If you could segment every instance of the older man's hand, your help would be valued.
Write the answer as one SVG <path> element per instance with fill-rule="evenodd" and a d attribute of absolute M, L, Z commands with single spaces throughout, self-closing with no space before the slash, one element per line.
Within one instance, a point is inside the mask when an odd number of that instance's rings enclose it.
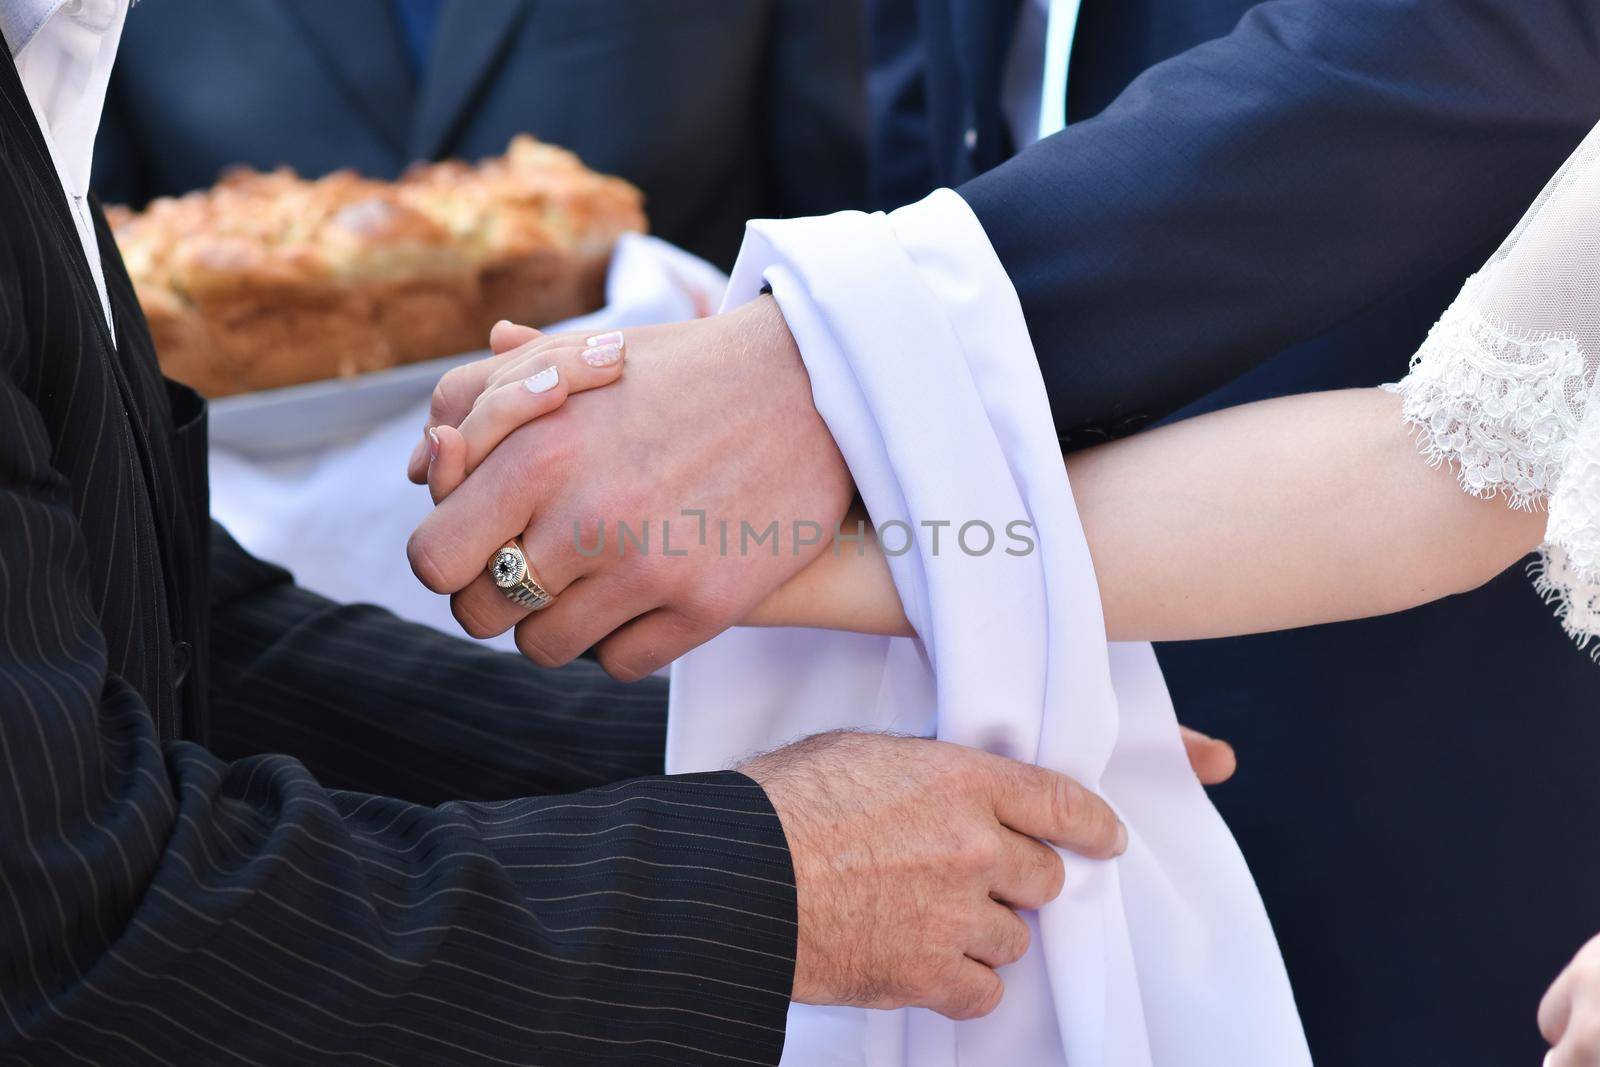
<path fill-rule="evenodd" d="M 1064 864 L 1040 838 L 1091 858 L 1110 858 L 1127 848 L 1127 832 L 1104 800 L 1065 775 L 941 741 L 841 732 L 818 735 L 747 762 L 739 768 L 764 788 L 783 825 L 794 867 L 799 923 L 793 998 L 799 1002 L 889 1008 L 920 1005 L 957 1019 L 986 1015 L 998 1004 L 1004 988 L 996 969 L 1021 957 L 1029 943 L 1029 930 L 1013 908 L 1038 908 L 1063 889 Z"/>
<path fill-rule="evenodd" d="M 483 638 L 515 627 L 518 647 L 545 667 L 566 663 L 594 644 L 606 670 L 624 680 L 641 678 L 738 622 L 755 604 L 813 559 L 850 504 L 852 482 L 834 441 L 812 405 L 808 375 L 775 302 L 766 296 L 730 313 L 691 323 L 633 329 L 626 332 L 627 370 L 622 381 L 580 396 L 509 435 L 415 531 L 408 550 L 413 569 L 426 587 L 452 595 L 455 615 L 469 633 Z M 530 615 L 502 595 L 483 569 L 491 556 L 512 537 L 519 537 L 540 582 L 558 598 L 545 610 Z M 458 426 L 492 377 L 513 357 L 504 356 L 452 372 L 436 391 L 432 422 Z M 570 346 L 573 337 L 548 337 L 531 346 Z M 425 456 L 411 468 L 418 481 L 427 475 Z"/>

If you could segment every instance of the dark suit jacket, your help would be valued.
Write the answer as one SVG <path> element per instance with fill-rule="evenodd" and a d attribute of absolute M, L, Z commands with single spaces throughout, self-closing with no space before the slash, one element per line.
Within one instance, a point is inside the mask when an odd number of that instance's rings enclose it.
<path fill-rule="evenodd" d="M 577 151 L 589 165 L 641 185 L 655 232 L 728 267 L 750 217 L 820 213 L 864 204 L 866 194 L 863 0 L 444 0 L 430 61 L 418 86 L 408 71 L 389 0 L 142 0 L 127 20 L 97 152 L 96 188 L 107 202 L 135 202 L 209 185 L 226 165 L 288 163 L 310 176 L 347 166 L 381 178 L 395 175 L 414 159 L 498 155 L 515 132 L 527 132 Z"/>
<path fill-rule="evenodd" d="M 873 95 L 879 199 L 901 204 L 940 184 L 956 186 L 973 208 L 1019 293 L 1064 443 L 1077 448 L 1172 414 L 1278 394 L 1395 381 L 1431 324 L 1600 115 L 1600 11 L 1593 4 L 1483 0 L 1084 0 L 1070 71 L 1068 130 L 1011 158 L 1001 111 L 1000 74 L 1017 4 L 997 0 L 877 0 Z M 1214 796 L 1249 858 L 1277 927 L 1318 1063 L 1382 1065 L 1535 1063 L 1543 1050 L 1532 1020 L 1539 995 L 1573 951 L 1600 928 L 1600 784 L 1600 671 L 1568 643 L 1521 573 L 1511 572 L 1477 592 L 1388 619 L 1159 649 L 1180 716 L 1239 745 L 1241 771 Z"/>
<path fill-rule="evenodd" d="M 737 773 L 641 778 L 566 796 L 518 797 L 593 786 L 659 767 L 664 719 L 660 685 L 624 695 L 591 665 L 551 674 L 401 622 L 376 609 L 339 607 L 292 586 L 284 573 L 250 558 L 207 519 L 204 404 L 188 389 L 162 380 L 133 292 L 102 219 L 96 221 L 116 321 L 114 347 L 54 169 L 8 55 L 0 55 L 0 1059 L 29 1064 L 363 1063 L 775 1063 L 780 1052 L 795 943 L 795 898 L 783 832 L 761 789 Z M 398 559 L 373 580 L 408 580 Z"/>

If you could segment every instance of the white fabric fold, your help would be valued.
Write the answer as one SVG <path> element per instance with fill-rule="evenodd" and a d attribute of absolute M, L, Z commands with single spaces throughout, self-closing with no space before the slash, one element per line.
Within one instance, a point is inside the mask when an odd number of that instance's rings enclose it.
<path fill-rule="evenodd" d="M 990 1064 L 1090 1067 L 1290 1067 L 1310 1062 L 1279 953 L 1256 889 L 1234 841 L 1187 766 L 1171 704 L 1149 645 L 1107 645 L 1093 568 L 1057 443 L 1041 377 L 1015 292 L 974 215 L 956 193 L 944 190 L 896 213 L 752 223 L 729 289 L 732 305 L 770 284 L 803 353 L 817 407 L 839 444 L 870 513 L 892 552 L 915 530 L 914 547 L 889 562 L 918 641 L 803 630 L 734 630 L 674 665 L 667 769 L 677 772 L 727 766 L 743 756 L 817 730 L 851 726 L 928 734 L 1065 771 L 1106 796 L 1126 819 L 1132 844 L 1120 860 L 1102 864 L 1067 855 L 1067 887 L 1059 900 L 1029 918 L 1037 934 L 1025 959 L 1004 970 L 1007 995 L 988 1018 L 956 1024 L 923 1010 L 886 1012 L 794 1006 L 785 1064 L 944 1067 Z"/>

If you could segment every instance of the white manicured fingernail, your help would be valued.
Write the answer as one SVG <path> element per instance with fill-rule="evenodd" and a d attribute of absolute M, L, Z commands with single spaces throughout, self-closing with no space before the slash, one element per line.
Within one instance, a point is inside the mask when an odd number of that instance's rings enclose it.
<path fill-rule="evenodd" d="M 552 366 L 524 380 L 523 385 L 530 393 L 539 394 L 546 392 L 558 385 L 558 371 L 556 367 Z"/>
<path fill-rule="evenodd" d="M 586 348 L 583 354 L 583 359 L 588 365 L 598 368 L 610 366 L 620 361 L 622 357 L 623 345 L 619 343 L 599 345 Z"/>
<path fill-rule="evenodd" d="M 588 337 L 585 342 L 586 347 L 596 347 L 614 345 L 620 348 L 624 342 L 622 331 L 610 331 L 601 334 Z"/>

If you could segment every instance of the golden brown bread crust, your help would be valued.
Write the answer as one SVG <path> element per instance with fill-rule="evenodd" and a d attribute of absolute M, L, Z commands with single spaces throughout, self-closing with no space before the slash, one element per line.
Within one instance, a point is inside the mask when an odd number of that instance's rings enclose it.
<path fill-rule="evenodd" d="M 612 247 L 623 232 L 645 230 L 641 193 L 627 182 L 591 172 L 567 151 L 519 135 L 503 155 L 473 166 L 454 161 L 415 166 L 396 183 L 375 182 L 345 170 L 308 182 L 289 170 L 228 172 L 211 190 L 154 201 L 140 214 L 112 206 L 106 213 L 145 311 L 164 370 L 213 397 L 366 371 L 483 347 L 491 324 L 503 318 L 539 326 L 599 308 Z"/>

